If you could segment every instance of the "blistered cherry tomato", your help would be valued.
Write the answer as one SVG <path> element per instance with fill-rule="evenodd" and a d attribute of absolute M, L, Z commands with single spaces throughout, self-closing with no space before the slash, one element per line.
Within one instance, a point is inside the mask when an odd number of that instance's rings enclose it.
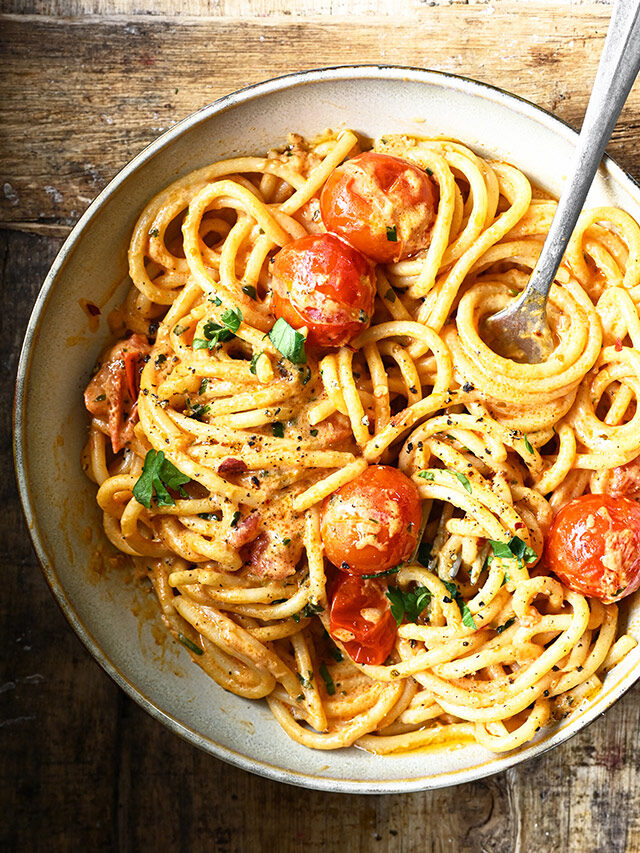
<path fill-rule="evenodd" d="M 391 466 L 371 465 L 359 476 L 325 499 L 322 510 L 321 533 L 326 556 L 336 566 L 346 572 L 358 575 L 381 572 L 407 559 L 415 548 L 422 519 L 421 503 L 417 488 L 404 474 Z"/>
<path fill-rule="evenodd" d="M 348 160 L 336 168 L 324 185 L 320 199 L 322 219 L 327 229 L 342 236 L 369 258 L 382 263 L 394 262 L 412 255 L 429 244 L 431 227 L 435 218 L 439 194 L 437 186 L 431 177 L 418 167 L 397 157 L 373 152 L 368 152 Z"/>
<path fill-rule="evenodd" d="M 273 311 L 276 317 L 282 317 L 294 328 L 308 327 L 308 342 L 320 346 L 342 346 L 370 325 L 375 295 L 375 275 L 371 263 L 357 250 L 332 234 L 306 235 L 286 245 L 276 256 L 272 272 Z"/>
<path fill-rule="evenodd" d="M 330 634 L 342 643 L 350 656 L 356 663 L 378 665 L 384 663 L 393 648 L 397 632 L 396 622 L 391 612 L 388 600 L 385 595 L 386 585 L 376 580 L 364 580 L 356 576 L 342 574 L 337 581 L 332 594 L 330 613 Z"/>
<path fill-rule="evenodd" d="M 558 577 L 572 589 L 585 595 L 597 598 L 606 603 L 610 603 L 632 593 L 640 587 L 640 504 L 627 498 L 596 494 L 578 497 L 562 508 L 554 520 L 547 542 L 546 553 L 549 566 Z"/>

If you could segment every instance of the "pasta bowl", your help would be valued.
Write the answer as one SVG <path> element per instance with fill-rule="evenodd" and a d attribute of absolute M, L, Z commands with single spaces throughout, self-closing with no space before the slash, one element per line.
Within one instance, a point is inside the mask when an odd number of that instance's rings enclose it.
<path fill-rule="evenodd" d="M 289 740 L 264 703 L 251 702 L 222 690 L 190 661 L 187 651 L 168 638 L 159 646 L 145 599 L 122 566 L 115 565 L 103 534 L 93 486 L 85 477 L 79 462 L 88 424 L 81 397 L 97 357 L 109 340 L 108 313 L 121 302 L 128 286 L 127 247 L 138 214 L 147 201 L 170 182 L 214 160 L 263 151 L 283 143 L 291 130 L 309 137 L 346 127 L 371 137 L 387 132 L 459 139 L 482 155 L 515 164 L 541 189 L 558 196 L 577 134 L 550 114 L 517 97 L 475 81 L 436 72 L 397 67 L 349 66 L 289 75 L 235 92 L 193 114 L 157 139 L 118 174 L 85 213 L 62 248 L 38 297 L 27 331 L 18 372 L 15 417 L 15 452 L 20 492 L 29 529 L 46 578 L 67 619 L 98 662 L 132 698 L 175 733 L 225 761 L 276 780 L 324 790 L 358 793 L 386 793 L 422 790 L 470 781 L 505 769 L 560 744 L 602 713 L 633 684 L 640 672 L 640 646 L 633 650 L 605 676 L 603 690 L 561 722 L 542 729 L 528 745 L 498 756 L 476 745 L 457 744 L 380 757 L 352 747 L 334 752 L 313 751 Z M 640 188 L 611 159 L 604 160 L 586 204 L 618 206 L 640 221 Z M 640 601 L 635 598 L 624 611 L 626 632 L 640 640 Z M 100 320 L 85 311 L 88 302 L 100 307 Z"/>

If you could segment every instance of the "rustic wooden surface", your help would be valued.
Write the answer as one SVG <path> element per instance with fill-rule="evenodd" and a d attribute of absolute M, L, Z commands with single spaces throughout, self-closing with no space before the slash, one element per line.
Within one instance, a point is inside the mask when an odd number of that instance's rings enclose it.
<path fill-rule="evenodd" d="M 229 767 L 177 739 L 125 697 L 88 655 L 59 612 L 39 570 L 29 542 L 10 471 L 10 422 L 12 387 L 21 339 L 38 288 L 66 233 L 90 201 L 123 164 L 162 129 L 225 92 L 262 78 L 302 68 L 355 61 L 414 64 L 458 72 L 506 87 L 579 125 L 608 19 L 607 5 L 552 3 L 431 4 L 410 0 L 321 0 L 180 0 L 1 0 L 0 32 L 3 68 L 0 98 L 2 309 L 0 343 L 5 368 L 0 401 L 0 436 L 4 473 L 0 481 L 3 596 L 0 625 L 2 644 L 0 691 L 0 850 L 236 851 L 502 851 L 586 853 L 640 851 L 640 684 L 587 730 L 546 756 L 481 782 L 429 793 L 369 797 L 332 795 L 280 785 Z M 639 179 L 640 91 L 636 85 L 609 150 Z M 359 14 L 354 22 L 343 17 L 351 8 Z"/>

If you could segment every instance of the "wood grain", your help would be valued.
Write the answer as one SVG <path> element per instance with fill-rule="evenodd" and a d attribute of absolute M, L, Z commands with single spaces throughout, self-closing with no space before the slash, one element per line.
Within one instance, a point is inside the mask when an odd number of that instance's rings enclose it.
<path fill-rule="evenodd" d="M 111 176 L 161 130 L 214 98 L 247 83 L 292 70 L 351 61 L 414 64 L 463 73 L 500 85 L 553 110 L 576 126 L 580 121 L 610 12 L 603 4 L 579 4 L 568 10 L 560 3 L 429 4 L 410 0 L 142 0 L 0 0 L 8 15 L 0 20 L 3 67 L 0 85 L 1 219 L 6 228 L 0 232 L 0 357 L 6 366 L 0 388 L 0 447 L 4 475 L 0 480 L 0 560 L 4 604 L 0 612 L 0 849 L 11 851 L 235 851 L 430 853 L 640 853 L 640 684 L 585 731 L 547 755 L 495 777 L 446 790 L 399 796 L 341 796 L 283 786 L 229 767 L 178 739 L 126 698 L 83 649 L 55 605 L 31 550 L 10 468 L 10 412 L 19 347 L 33 301 L 65 233 Z M 639 178 L 640 96 L 637 85 L 609 149 Z M 360 19 L 336 18 L 336 14 L 359 13 Z M 58 19 L 57 14 L 98 16 Z M 384 13 L 384 26 L 370 16 Z"/>
<path fill-rule="evenodd" d="M 553 111 L 576 126 L 582 119 L 609 15 L 607 6 L 580 6 L 563 16 L 548 6 L 503 4 L 496 7 L 422 7 L 415 21 L 389 19 L 384 28 L 370 20 L 309 19 L 302 21 L 285 18 L 261 20 L 147 17 L 54 19 L 42 17 L 4 16 L 0 46 L 4 56 L 3 92 L 0 101 L 0 142 L 4 151 L 0 224 L 11 227 L 55 226 L 68 229 L 104 185 L 127 161 L 159 133 L 195 109 L 232 90 L 264 78 L 304 68 L 353 62 L 408 64 L 465 74 L 507 88 Z M 640 86 L 635 85 L 609 149 L 635 176 L 640 176 L 635 153 L 640 125 Z"/>

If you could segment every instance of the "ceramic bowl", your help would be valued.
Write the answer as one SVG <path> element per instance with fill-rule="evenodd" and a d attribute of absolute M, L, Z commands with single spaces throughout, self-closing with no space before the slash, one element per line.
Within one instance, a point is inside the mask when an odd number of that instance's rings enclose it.
<path fill-rule="evenodd" d="M 476 745 L 467 745 L 382 757 L 354 748 L 332 752 L 311 751 L 288 739 L 264 703 L 244 700 L 222 690 L 191 662 L 185 649 L 169 638 L 158 646 L 155 620 L 149 616 L 149 599 L 118 569 L 96 574 L 104 544 L 93 484 L 81 472 L 80 455 L 88 429 L 81 396 L 96 358 L 109 339 L 106 314 L 124 298 L 128 285 L 126 253 L 132 229 L 143 204 L 171 181 L 212 161 L 240 154 L 259 154 L 284 141 L 290 129 L 311 137 L 329 128 L 349 127 L 370 136 L 391 132 L 458 138 L 485 156 L 511 161 L 548 192 L 559 194 L 577 134 L 558 119 L 522 99 L 478 82 L 435 72 L 399 67 L 351 66 L 288 75 L 228 95 L 175 125 L 130 162 L 94 201 L 66 241 L 41 289 L 27 331 L 18 372 L 15 423 L 15 448 L 20 491 L 29 528 L 47 580 L 66 617 L 94 657 L 129 696 L 175 733 L 223 760 L 272 779 L 324 790 L 361 793 L 404 792 L 457 784 L 498 772 L 563 742 L 603 712 L 632 685 L 640 673 L 640 646 L 606 677 L 602 691 L 587 706 L 559 724 L 541 731 L 533 742 L 505 755 L 495 755 Z M 611 159 L 604 159 L 587 203 L 619 205 L 640 221 L 640 188 Z M 79 300 L 87 299 L 102 307 L 99 327 L 92 332 Z M 640 602 L 637 598 L 629 616 L 629 630 L 640 639 Z"/>

